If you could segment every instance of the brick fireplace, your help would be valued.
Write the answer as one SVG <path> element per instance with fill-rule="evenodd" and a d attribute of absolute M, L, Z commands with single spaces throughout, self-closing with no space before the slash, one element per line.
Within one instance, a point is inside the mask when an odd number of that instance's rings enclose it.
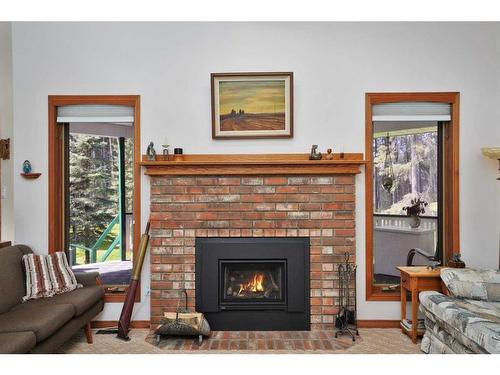
<path fill-rule="evenodd" d="M 288 160 L 288 164 L 272 162 L 268 164 L 258 161 L 239 163 L 237 168 L 232 164 L 189 162 L 158 161 L 154 162 L 143 162 L 151 179 L 150 205 L 151 217 L 151 323 L 154 327 L 159 321 L 164 311 L 175 311 L 178 303 L 180 290 L 186 289 L 188 294 L 188 304 L 191 309 L 195 309 L 195 245 L 197 238 L 267 238 L 310 238 L 310 317 L 311 329 L 332 328 L 338 304 L 338 294 L 337 265 L 343 262 L 345 251 L 355 256 L 355 173 L 359 173 L 362 155 L 350 163 L 342 160 L 309 162 L 303 154 L 299 162 Z M 308 169 L 298 171 L 292 167 L 309 165 Z"/>

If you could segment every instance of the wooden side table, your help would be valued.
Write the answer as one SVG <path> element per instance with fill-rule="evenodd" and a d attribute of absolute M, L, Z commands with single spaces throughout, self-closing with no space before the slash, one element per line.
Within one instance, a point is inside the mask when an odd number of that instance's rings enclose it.
<path fill-rule="evenodd" d="M 400 271 L 401 277 L 401 326 L 402 332 L 410 336 L 413 342 L 416 343 L 418 335 L 423 335 L 423 331 L 418 331 L 418 307 L 419 303 L 418 298 L 419 291 L 427 291 L 432 290 L 441 292 L 440 268 L 433 269 L 429 269 L 425 266 L 412 266 L 408 267 L 400 266 L 396 268 Z M 406 319 L 407 297 L 407 291 L 411 293 L 412 323 L 411 328 L 406 327 L 402 322 Z"/>

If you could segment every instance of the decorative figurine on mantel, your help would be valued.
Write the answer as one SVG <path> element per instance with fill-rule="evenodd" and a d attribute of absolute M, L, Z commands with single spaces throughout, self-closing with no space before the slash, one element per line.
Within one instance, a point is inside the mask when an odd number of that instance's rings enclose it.
<path fill-rule="evenodd" d="M 154 143 L 151 141 L 148 146 L 147 149 L 146 153 L 148 158 L 148 160 L 152 161 L 156 160 L 156 152 L 154 148 Z"/>
<path fill-rule="evenodd" d="M 169 149 L 170 145 L 166 144 L 164 145 L 162 145 L 163 151 L 163 156 L 165 156 L 165 159 L 168 160 L 169 160 Z"/>
<path fill-rule="evenodd" d="M 330 148 L 327 149 L 327 154 L 325 155 L 325 159 L 328 160 L 333 160 L 333 156 L 332 149 Z"/>
<path fill-rule="evenodd" d="M 312 145 L 311 152 L 309 158 L 311 160 L 320 160 L 322 159 L 322 155 L 321 153 L 317 151 L 318 145 Z"/>

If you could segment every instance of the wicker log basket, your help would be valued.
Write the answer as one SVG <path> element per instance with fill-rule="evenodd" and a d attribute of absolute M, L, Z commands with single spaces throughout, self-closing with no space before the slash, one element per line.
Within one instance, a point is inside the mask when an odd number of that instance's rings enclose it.
<path fill-rule="evenodd" d="M 160 343 L 163 336 L 198 336 L 198 343 L 201 345 L 204 336 L 210 336 L 211 330 L 208 322 L 202 313 L 193 312 L 189 312 L 187 306 L 187 294 L 186 290 L 181 291 L 185 297 L 185 308 L 180 308 L 180 299 L 175 313 L 171 312 L 164 312 L 164 316 L 161 320 L 159 325 L 154 332 L 157 346 Z"/>

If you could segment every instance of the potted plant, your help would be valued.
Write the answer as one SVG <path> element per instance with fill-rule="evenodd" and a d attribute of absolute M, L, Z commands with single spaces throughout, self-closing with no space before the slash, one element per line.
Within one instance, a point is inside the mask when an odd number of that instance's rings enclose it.
<path fill-rule="evenodd" d="M 411 200 L 410 205 L 402 208 L 411 219 L 410 220 L 410 227 L 414 228 L 418 228 L 419 227 L 421 222 L 420 215 L 424 213 L 425 213 L 425 207 L 429 204 L 423 200 L 415 198 Z"/>

